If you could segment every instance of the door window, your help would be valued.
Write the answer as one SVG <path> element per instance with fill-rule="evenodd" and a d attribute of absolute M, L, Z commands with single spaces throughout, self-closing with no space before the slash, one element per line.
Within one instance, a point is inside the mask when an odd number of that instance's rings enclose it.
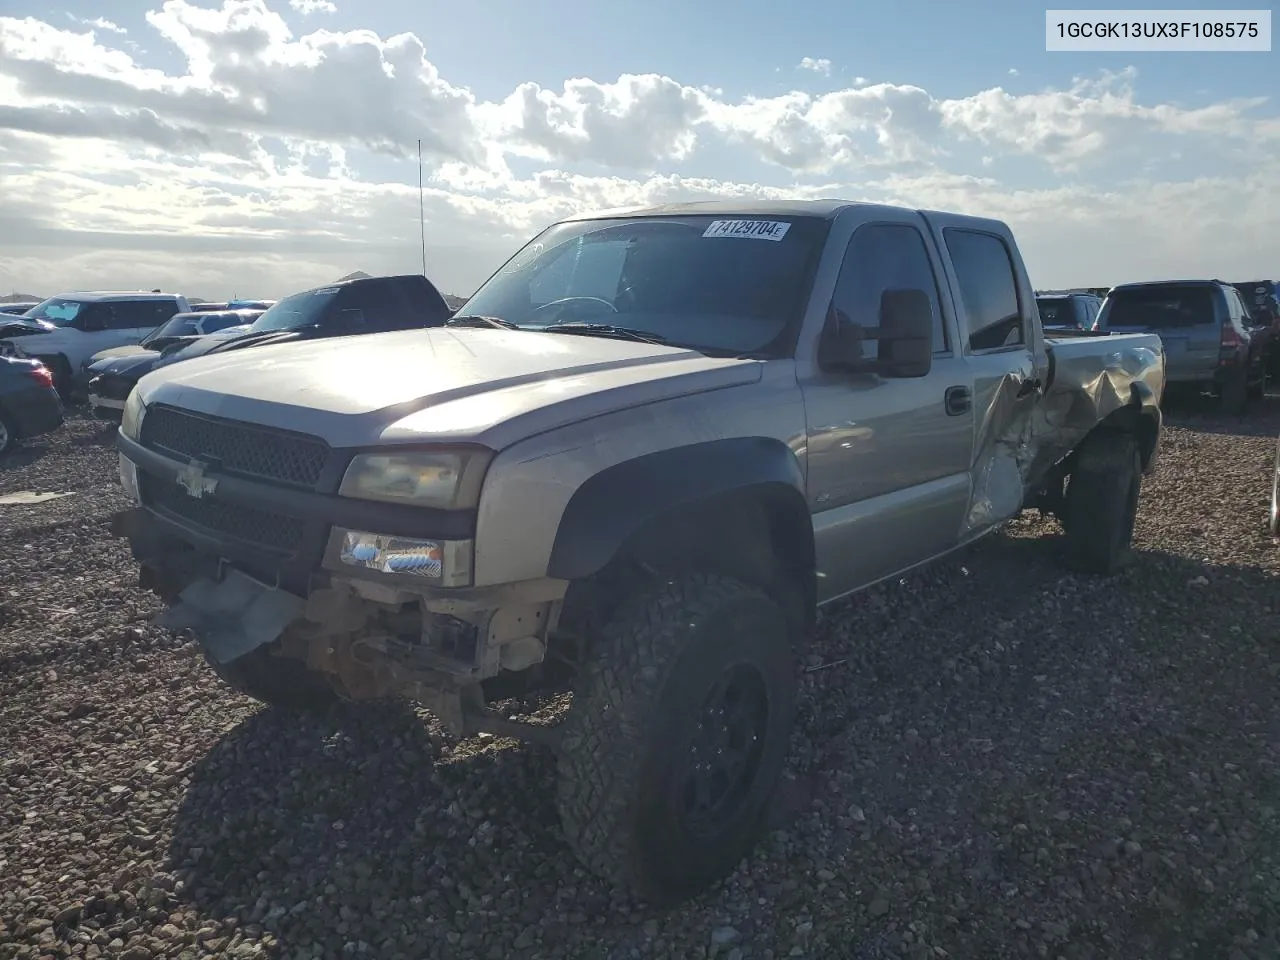
<path fill-rule="evenodd" d="M 967 318 L 967 331 L 969 350 L 976 352 L 1022 345 L 1026 342 L 1012 258 L 1002 239 L 994 235 L 952 228 L 944 232 L 946 245 L 955 269 Z"/>
<path fill-rule="evenodd" d="M 882 293 L 892 289 L 921 289 L 928 295 L 933 319 L 933 351 L 935 355 L 948 353 L 950 348 L 940 305 L 939 287 L 923 236 L 913 225 L 888 223 L 862 225 L 855 232 L 848 246 L 832 301 L 832 311 L 835 323 L 863 328 L 878 328 Z"/>

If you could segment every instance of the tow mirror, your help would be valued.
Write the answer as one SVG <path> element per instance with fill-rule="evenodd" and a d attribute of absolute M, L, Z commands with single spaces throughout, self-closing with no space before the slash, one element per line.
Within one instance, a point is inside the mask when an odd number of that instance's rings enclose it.
<path fill-rule="evenodd" d="M 884 376 L 903 378 L 919 378 L 930 373 L 933 350 L 932 339 L 933 326 L 932 305 L 926 292 L 919 289 L 884 290 L 881 297 L 879 339 L 880 345 L 878 363 Z"/>
<path fill-rule="evenodd" d="M 824 370 L 854 373 L 876 373 L 887 378 L 917 378 L 926 376 L 931 371 L 933 319 L 931 302 L 926 292 L 919 289 L 891 289 L 882 291 L 878 327 L 868 328 L 852 322 L 840 312 L 833 311 L 819 343 L 819 364 Z M 880 343 L 874 360 L 864 357 L 863 344 L 869 340 Z"/>

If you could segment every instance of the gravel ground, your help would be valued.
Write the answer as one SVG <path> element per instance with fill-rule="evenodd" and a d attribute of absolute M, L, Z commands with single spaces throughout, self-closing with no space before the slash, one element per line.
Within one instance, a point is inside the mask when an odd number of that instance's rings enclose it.
<path fill-rule="evenodd" d="M 1159 472 L 1145 485 L 1137 533 L 1141 561 L 1114 582 L 1065 575 L 1056 561 L 1057 523 L 1029 518 L 930 571 L 872 591 L 825 616 L 807 673 L 789 775 L 771 834 L 727 884 L 667 915 L 619 899 L 576 867 L 556 825 L 549 758 L 539 749 L 489 736 L 450 744 L 428 718 L 406 706 L 353 709 L 332 718 L 290 725 L 221 686 L 193 648 L 147 625 L 155 603 L 137 592 L 126 547 L 108 538 L 102 521 L 121 504 L 109 429 L 81 418 L 0 466 L 0 493 L 51 488 L 74 496 L 0 510 L 0 958 L 314 957 L 851 958 L 1269 958 L 1280 956 L 1280 546 L 1265 532 L 1280 396 L 1267 398 L 1241 423 L 1190 408 L 1172 411 Z"/>

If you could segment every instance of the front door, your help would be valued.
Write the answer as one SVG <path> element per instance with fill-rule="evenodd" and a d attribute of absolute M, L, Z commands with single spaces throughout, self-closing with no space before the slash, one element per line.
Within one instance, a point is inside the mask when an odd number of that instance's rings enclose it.
<path fill-rule="evenodd" d="M 881 295 L 886 289 L 923 289 L 930 297 L 934 319 L 932 371 L 923 378 L 887 378 L 873 373 L 823 372 L 818 358 L 797 365 L 806 408 L 808 493 L 814 518 L 819 602 L 827 601 L 946 551 L 957 542 L 970 493 L 969 467 L 973 436 L 973 384 L 962 355 L 955 348 L 955 326 L 950 301 L 937 281 L 942 265 L 918 215 L 904 210 L 901 214 L 877 212 L 874 220 L 854 227 L 832 294 L 828 320 L 869 328 L 878 326 Z M 867 359 L 874 358 L 875 340 L 866 341 Z"/>

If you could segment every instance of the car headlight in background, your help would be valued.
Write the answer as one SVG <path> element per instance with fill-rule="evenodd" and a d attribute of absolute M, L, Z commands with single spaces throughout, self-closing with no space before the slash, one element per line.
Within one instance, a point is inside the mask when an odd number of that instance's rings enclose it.
<path fill-rule="evenodd" d="M 139 440 L 140 430 L 145 409 L 145 405 L 140 396 L 139 390 L 135 387 L 131 391 L 126 401 L 122 415 L 120 430 L 125 437 L 135 441 Z"/>
<path fill-rule="evenodd" d="M 339 490 L 340 495 L 358 499 L 411 504 L 439 509 L 464 509 L 476 506 L 484 473 L 493 454 L 487 450 L 475 448 L 467 450 L 411 451 L 400 453 L 373 453 L 357 455 L 347 468 Z"/>

